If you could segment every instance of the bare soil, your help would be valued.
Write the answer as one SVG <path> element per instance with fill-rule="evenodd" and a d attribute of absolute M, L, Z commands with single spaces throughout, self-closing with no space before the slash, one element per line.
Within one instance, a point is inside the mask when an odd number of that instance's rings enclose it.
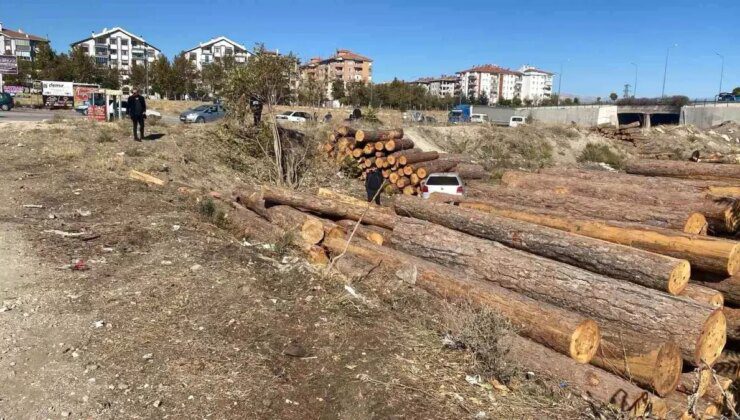
<path fill-rule="evenodd" d="M 504 390 L 470 383 L 465 376 L 477 374 L 469 351 L 449 349 L 442 344 L 444 306 L 396 277 L 382 273 L 354 281 L 352 287 L 368 301 L 356 300 L 345 290 L 345 279 L 316 270 L 290 251 L 283 255 L 260 243 L 241 243 L 198 211 L 200 194 L 183 194 L 181 187 L 197 191 L 229 191 L 236 183 L 250 181 L 249 172 L 235 168 L 218 141 L 218 126 L 192 127 L 156 125 L 150 128 L 153 140 L 136 143 L 130 140 L 128 123 L 104 124 L 81 121 L 3 124 L 0 142 L 0 299 L 0 418 L 453 418 L 577 418 L 590 416 L 588 405 L 565 384 L 535 375 L 534 381 L 515 377 Z M 160 188 L 127 178 L 131 168 L 147 172 L 168 182 Z M 328 170 L 326 179 L 315 179 L 312 184 L 358 186 Z M 78 237 L 64 237 L 53 231 L 84 234 Z"/>

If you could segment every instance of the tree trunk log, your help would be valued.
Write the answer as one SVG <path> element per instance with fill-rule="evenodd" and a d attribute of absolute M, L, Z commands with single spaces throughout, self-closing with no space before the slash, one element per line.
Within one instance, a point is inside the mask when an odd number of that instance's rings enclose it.
<path fill-rule="evenodd" d="M 251 210 L 266 219 L 267 219 L 267 214 L 261 188 L 248 185 L 240 185 L 232 194 L 233 201 Z"/>
<path fill-rule="evenodd" d="M 375 205 L 368 203 L 361 205 L 355 205 L 332 199 L 328 199 L 298 192 L 269 186 L 263 186 L 263 197 L 266 202 L 288 205 L 292 207 L 306 209 L 312 212 L 332 216 L 336 218 L 344 218 L 358 221 L 361 217 L 363 223 L 375 225 L 390 229 L 392 229 L 399 218 L 393 214 L 389 214 L 384 210 L 378 210 Z"/>
<path fill-rule="evenodd" d="M 470 184 L 468 190 L 472 196 L 491 200 L 495 203 L 502 201 L 504 202 L 549 210 L 554 210 L 559 213 L 582 218 L 592 218 L 632 223 L 638 223 L 657 227 L 673 229 L 695 234 L 706 233 L 707 224 L 706 219 L 702 214 L 675 210 L 659 207 L 634 204 L 621 204 L 590 198 L 573 196 L 567 197 L 554 196 L 550 194 L 499 187 L 487 186 L 476 182 Z"/>
<path fill-rule="evenodd" d="M 465 154 L 444 153 L 440 154 L 440 159 L 444 160 L 453 161 L 457 163 L 476 163 L 472 156 Z"/>
<path fill-rule="evenodd" d="M 666 191 L 645 188 L 640 184 L 625 183 L 609 181 L 584 180 L 565 176 L 559 176 L 551 173 L 545 174 L 529 173 L 517 171 L 507 171 L 502 178 L 502 184 L 510 188 L 518 188 L 566 196 L 572 195 L 626 203 L 634 203 L 653 206 L 663 206 L 703 214 L 709 223 L 709 227 L 713 232 L 730 233 L 736 232 L 740 223 L 740 204 L 736 199 L 709 196 L 705 193 Z"/>
<path fill-rule="evenodd" d="M 454 171 L 458 173 L 463 179 L 481 179 L 486 178 L 491 174 L 483 168 L 483 166 L 476 164 L 464 163 L 460 163 L 455 166 Z"/>
<path fill-rule="evenodd" d="M 433 173 L 443 172 L 447 172 L 457 165 L 457 162 L 454 161 L 437 159 L 437 160 L 428 161 L 419 163 L 416 165 L 414 165 L 415 172 L 420 179 L 424 179 L 429 175 Z"/>
<path fill-rule="evenodd" d="M 740 165 L 715 164 L 707 163 L 700 163 L 680 161 L 656 160 L 639 160 L 628 163 L 625 169 L 627 173 L 651 176 L 713 180 L 740 182 Z"/>
<path fill-rule="evenodd" d="M 439 153 L 435 151 L 425 152 L 403 155 L 405 159 L 404 165 L 414 164 L 422 162 L 431 161 L 438 159 Z"/>
<path fill-rule="evenodd" d="M 740 353 L 729 350 L 725 350 L 717 361 L 713 367 L 718 374 L 722 375 L 734 380 L 740 379 Z"/>
<path fill-rule="evenodd" d="M 704 396 L 712 380 L 712 369 L 700 368 L 696 370 L 682 374 L 676 390 L 682 393 L 690 395 L 696 394 L 700 397 Z"/>
<path fill-rule="evenodd" d="M 349 126 L 344 125 L 337 128 L 336 131 L 339 135 L 347 137 L 354 137 L 356 132 L 357 131 L 353 128 Z"/>
<path fill-rule="evenodd" d="M 682 259 L 688 260 L 693 268 L 724 275 L 731 275 L 740 271 L 740 242 L 684 233 L 673 230 L 629 225 L 590 219 L 577 219 L 539 211 L 541 210 L 521 206 L 489 202 L 485 205 L 478 205 L 461 202 L 461 208 L 472 208 L 498 216 L 519 220 L 616 243 Z M 460 197 L 446 194 L 433 194 L 430 201 L 449 202 L 460 202 Z M 738 299 L 740 299 L 740 283 L 738 283 Z"/>
<path fill-rule="evenodd" d="M 684 359 L 694 364 L 705 362 L 711 365 L 719 356 L 726 342 L 726 320 L 721 310 L 713 311 L 710 307 L 681 299 L 637 285 L 613 279 L 565 264 L 504 247 L 500 244 L 475 237 L 426 222 L 402 219 L 394 227 L 391 243 L 396 248 L 472 275 L 476 275 L 510 289 L 595 318 L 605 328 L 609 328 L 627 335 L 635 334 L 648 340 L 673 341 L 681 348 Z"/>
<path fill-rule="evenodd" d="M 720 412 L 719 407 L 700 398 L 694 404 L 692 408 L 689 407 L 689 396 L 682 393 L 673 393 L 662 400 L 666 403 L 667 411 L 666 418 L 672 419 L 691 420 L 698 419 L 705 420 L 716 419 Z"/>
<path fill-rule="evenodd" d="M 723 310 L 725 314 L 727 321 L 727 335 L 729 339 L 736 340 L 740 340 L 740 309 L 725 307 Z"/>
<path fill-rule="evenodd" d="M 735 406 L 736 395 L 729 390 L 733 382 L 731 379 L 717 375 L 712 375 L 703 398 L 707 401 L 721 406 L 724 404 L 729 404 L 729 406 Z M 725 394 L 729 397 L 730 401 L 725 401 Z"/>
<path fill-rule="evenodd" d="M 369 142 L 382 141 L 394 139 L 401 139 L 404 134 L 403 130 L 400 128 L 389 130 L 356 130 L 355 137 L 356 141 L 361 142 Z"/>
<path fill-rule="evenodd" d="M 681 293 L 680 296 L 715 308 L 721 308 L 724 304 L 724 299 L 722 293 L 713 289 L 697 284 L 691 281 Z"/>
<path fill-rule="evenodd" d="M 414 142 L 409 139 L 393 139 L 385 142 L 384 144 L 384 148 L 387 152 L 391 152 L 403 150 L 414 149 Z"/>
<path fill-rule="evenodd" d="M 337 224 L 342 227 L 346 234 L 341 237 L 344 238 L 348 238 L 349 234 L 356 228 L 356 232 L 355 235 L 377 245 L 383 245 L 385 239 L 384 235 L 366 226 L 361 224 L 356 227 L 358 222 L 347 219 L 337 221 Z"/>
<path fill-rule="evenodd" d="M 393 205 L 397 214 L 429 221 L 462 232 L 501 243 L 508 246 L 586 269 L 593 272 L 602 274 L 673 294 L 680 294 L 686 286 L 690 277 L 690 266 L 687 261 L 576 234 L 569 233 L 548 227 L 467 209 L 400 196 Z"/>
<path fill-rule="evenodd" d="M 335 223 L 308 214 L 289 206 L 283 205 L 278 205 L 267 208 L 268 216 L 268 220 L 272 223 L 277 225 L 290 234 L 299 236 L 303 242 L 312 245 L 318 244 L 323 240 L 326 233 L 337 227 Z"/>
<path fill-rule="evenodd" d="M 324 245 L 334 254 L 342 253 L 346 247 L 349 254 L 357 256 L 376 264 L 381 264 L 392 270 L 407 268 L 416 273 L 414 282 L 432 294 L 450 300 L 469 300 L 476 304 L 493 309 L 509 320 L 518 328 L 521 334 L 571 357 L 580 363 L 586 363 L 592 358 L 598 347 L 599 339 L 599 329 L 596 323 L 580 315 L 562 309 L 546 303 L 537 301 L 488 282 L 472 279 L 449 270 L 439 265 L 418 259 L 385 247 L 381 247 L 359 241 L 353 241 L 348 246 L 346 241 L 333 238 L 328 238 Z"/>
<path fill-rule="evenodd" d="M 568 384 L 580 392 L 579 394 L 586 394 L 603 403 L 613 405 L 635 417 L 639 417 L 651 414 L 663 419 L 667 411 L 664 401 L 659 398 L 625 380 L 592 366 L 579 364 L 570 359 L 540 345 L 524 338 L 513 335 L 503 342 L 507 344 L 508 352 L 505 357 L 513 363 L 525 369 L 532 370 Z"/>
<path fill-rule="evenodd" d="M 723 280 L 717 281 L 703 281 L 691 280 L 691 282 L 719 291 L 723 294 L 724 301 L 733 305 L 740 306 L 740 275 L 736 274 Z"/>

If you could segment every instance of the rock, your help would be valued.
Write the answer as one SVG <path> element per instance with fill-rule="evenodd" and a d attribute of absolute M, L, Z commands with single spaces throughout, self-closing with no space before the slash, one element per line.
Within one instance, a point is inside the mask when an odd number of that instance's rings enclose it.
<path fill-rule="evenodd" d="M 194 272 L 198 271 L 202 269 L 202 266 L 199 264 L 195 264 L 190 267 L 190 270 Z"/>
<path fill-rule="evenodd" d="M 148 353 L 143 356 L 144 361 L 145 360 L 149 360 L 153 358 L 153 354 L 152 353 Z"/>
<path fill-rule="evenodd" d="M 307 351 L 299 344 L 295 342 L 292 342 L 284 349 L 283 354 L 289 356 L 302 358 L 308 355 Z"/>
<path fill-rule="evenodd" d="M 162 402 L 161 400 L 158 400 L 154 401 L 152 405 L 156 408 L 159 408 L 161 406 Z"/>

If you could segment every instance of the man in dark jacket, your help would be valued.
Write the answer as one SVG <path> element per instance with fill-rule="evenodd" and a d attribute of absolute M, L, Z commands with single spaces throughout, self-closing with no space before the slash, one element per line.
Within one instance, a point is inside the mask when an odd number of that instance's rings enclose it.
<path fill-rule="evenodd" d="M 365 184 L 368 200 L 369 203 L 374 199 L 376 204 L 380 205 L 380 190 L 384 182 L 382 175 L 379 169 L 375 168 L 367 176 Z"/>
<path fill-rule="evenodd" d="M 127 111 L 133 123 L 133 128 L 134 140 L 140 142 L 144 137 L 145 122 L 144 121 L 146 117 L 146 105 L 145 98 L 139 94 L 139 90 L 135 87 L 129 97 L 127 103 Z"/>
<path fill-rule="evenodd" d="M 262 101 L 261 101 L 256 97 L 251 97 L 250 100 L 250 109 L 253 114 L 254 122 L 255 127 L 260 124 L 263 107 Z"/>

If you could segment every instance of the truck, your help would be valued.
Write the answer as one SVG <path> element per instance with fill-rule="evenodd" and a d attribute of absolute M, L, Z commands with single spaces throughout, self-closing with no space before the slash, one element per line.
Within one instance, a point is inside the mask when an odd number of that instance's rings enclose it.
<path fill-rule="evenodd" d="M 471 122 L 478 123 L 489 123 L 497 125 L 515 127 L 525 123 L 526 117 L 517 114 L 517 110 L 513 108 L 495 107 L 476 105 L 461 104 L 454 107 L 448 114 L 448 123 L 455 123 Z"/>

